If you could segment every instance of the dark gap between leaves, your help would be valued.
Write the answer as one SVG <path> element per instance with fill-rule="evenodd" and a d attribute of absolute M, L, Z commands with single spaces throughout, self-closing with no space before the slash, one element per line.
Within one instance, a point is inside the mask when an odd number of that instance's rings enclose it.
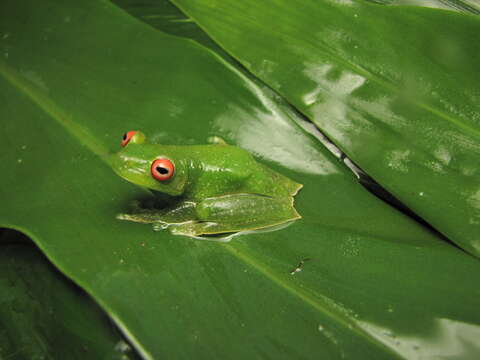
<path fill-rule="evenodd" d="M 36 252 L 38 256 L 42 257 L 43 260 L 48 263 L 52 272 L 56 273 L 60 281 L 64 281 L 71 291 L 83 297 L 86 301 L 91 302 L 93 308 L 97 307 L 104 315 L 113 332 L 117 335 L 120 340 L 121 338 L 128 349 L 128 359 L 132 360 L 137 359 L 141 359 L 140 355 L 136 352 L 134 347 L 123 334 L 113 321 L 110 318 L 99 306 L 93 298 L 79 286 L 76 284 L 55 267 L 43 253 L 30 238 L 21 232 L 13 229 L 5 228 L 0 228 L 0 246 L 21 246 L 27 248 L 31 248 L 31 252 Z M 120 351 L 127 351 L 127 350 L 118 349 L 115 346 L 115 350 Z"/>

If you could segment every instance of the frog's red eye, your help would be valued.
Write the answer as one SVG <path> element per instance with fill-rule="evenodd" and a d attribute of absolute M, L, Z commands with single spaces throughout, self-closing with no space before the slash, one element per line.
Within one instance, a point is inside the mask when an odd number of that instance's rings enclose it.
<path fill-rule="evenodd" d="M 131 139 L 135 134 L 138 131 L 128 131 L 123 135 L 121 143 L 121 146 L 124 147 L 129 143 Z"/>
<path fill-rule="evenodd" d="M 160 181 L 164 181 L 170 179 L 174 174 L 174 169 L 175 171 L 174 165 L 170 160 L 163 158 L 159 159 L 156 159 L 156 160 L 152 162 L 151 169 L 151 173 L 154 178 Z"/>

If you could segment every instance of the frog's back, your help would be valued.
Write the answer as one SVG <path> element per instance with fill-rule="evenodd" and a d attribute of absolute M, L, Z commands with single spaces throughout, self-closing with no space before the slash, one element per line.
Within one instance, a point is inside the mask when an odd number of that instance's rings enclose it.
<path fill-rule="evenodd" d="M 230 145 L 201 145 L 197 146 L 192 146 L 189 150 L 189 156 L 192 162 L 191 169 L 193 173 L 192 181 L 190 185 L 190 192 L 200 198 L 222 194 L 231 193 L 251 193 L 277 197 L 292 196 L 298 192 L 302 185 L 297 183 L 256 161 L 254 157 L 247 151 L 236 146 Z"/>
<path fill-rule="evenodd" d="M 245 182 L 251 175 L 252 167 L 257 166 L 255 160 L 250 153 L 238 147 L 230 145 L 198 145 L 196 146 L 190 146 L 185 154 L 184 161 L 189 162 L 189 183 L 186 191 L 186 195 L 200 199 L 221 194 L 241 192 Z"/>
<path fill-rule="evenodd" d="M 199 145 L 191 147 L 191 151 L 189 155 L 195 163 L 195 166 L 200 167 L 204 173 L 223 173 L 224 176 L 238 180 L 246 178 L 250 175 L 252 168 L 256 166 L 257 162 L 249 152 L 239 147 L 232 145 L 215 145 Z"/>

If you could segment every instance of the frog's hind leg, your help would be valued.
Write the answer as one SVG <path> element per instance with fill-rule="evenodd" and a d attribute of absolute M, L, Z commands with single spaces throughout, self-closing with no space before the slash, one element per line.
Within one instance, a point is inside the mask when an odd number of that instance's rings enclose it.
<path fill-rule="evenodd" d="M 284 197 L 278 198 L 252 194 L 233 194 L 212 198 L 208 198 L 200 202 L 196 208 L 197 217 L 198 221 L 195 221 L 177 225 L 172 228 L 173 233 L 195 236 L 213 234 L 226 233 L 258 229 L 273 226 L 297 219 L 301 217 L 293 207 L 293 198 L 289 197 Z"/>
<path fill-rule="evenodd" d="M 272 180 L 272 185 L 271 189 L 276 193 L 282 193 L 286 190 L 288 194 L 293 197 L 297 194 L 299 190 L 304 186 L 298 183 L 283 175 L 277 172 L 262 164 L 258 164 L 263 168 L 264 172 L 269 174 Z"/>

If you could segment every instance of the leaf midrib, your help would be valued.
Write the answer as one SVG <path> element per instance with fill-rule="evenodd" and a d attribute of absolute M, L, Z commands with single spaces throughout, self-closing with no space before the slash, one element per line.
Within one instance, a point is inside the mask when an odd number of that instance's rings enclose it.
<path fill-rule="evenodd" d="M 108 149 L 101 143 L 86 129 L 74 121 L 70 115 L 63 109 L 46 96 L 44 92 L 36 85 L 29 81 L 16 70 L 1 60 L 0 61 L 0 73 L 6 80 L 46 113 L 76 139 L 104 161 L 108 164 Z"/>

